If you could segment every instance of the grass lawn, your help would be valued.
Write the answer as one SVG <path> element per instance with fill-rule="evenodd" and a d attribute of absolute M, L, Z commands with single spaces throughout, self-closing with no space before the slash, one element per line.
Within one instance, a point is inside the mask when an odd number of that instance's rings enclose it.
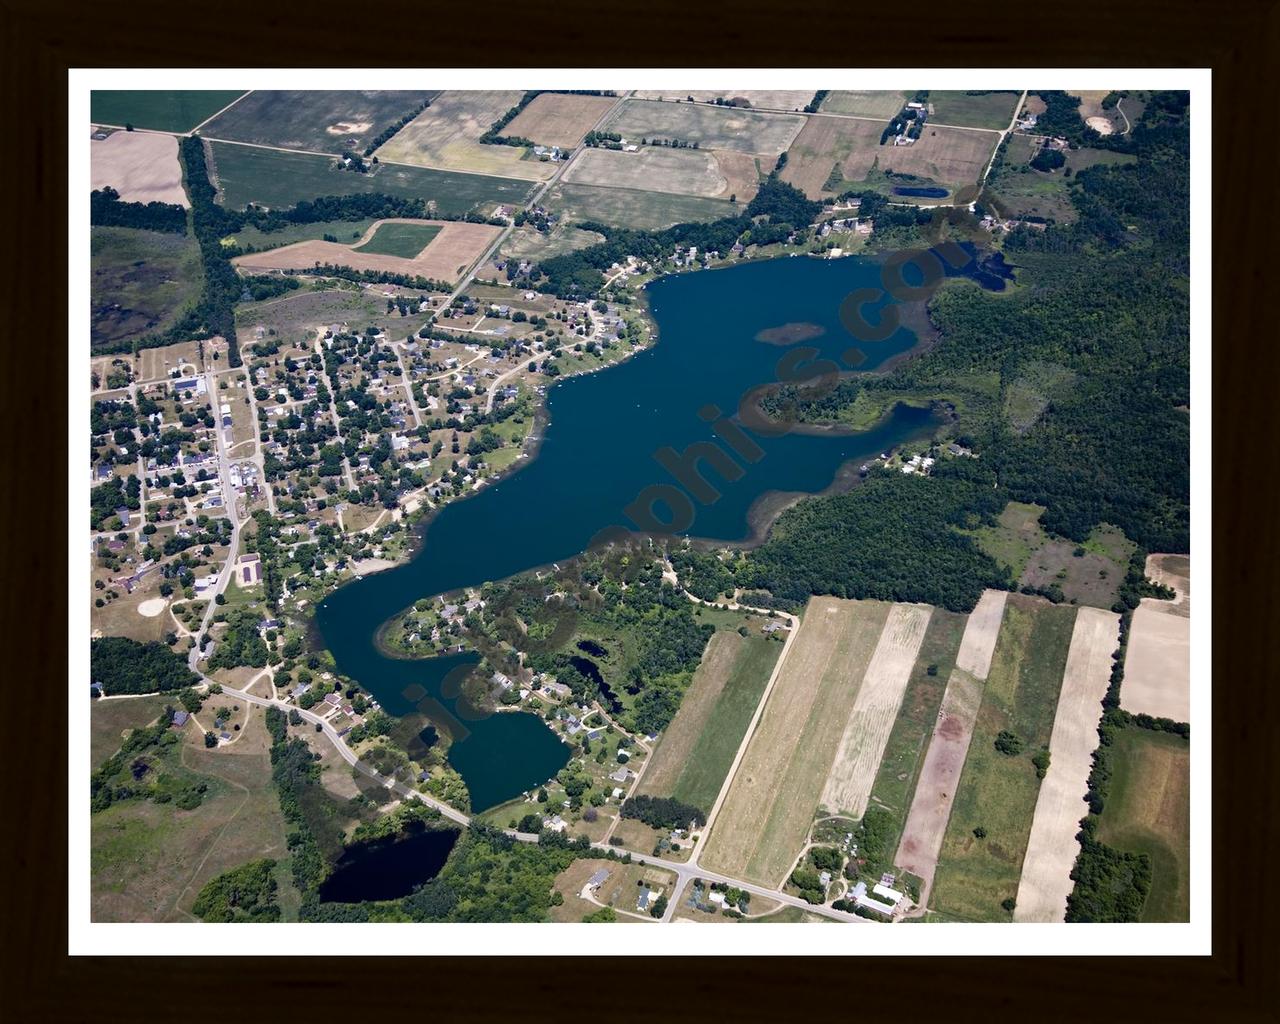
<path fill-rule="evenodd" d="M 199 249 L 191 237 L 171 233 L 116 227 L 93 226 L 90 237 L 91 275 L 91 348 L 97 352 L 144 335 L 161 332 L 176 322 L 187 306 L 200 299 L 202 271 Z"/>
<path fill-rule="evenodd" d="M 1190 742 L 1176 735 L 1131 727 L 1118 730 L 1112 748 L 1112 777 L 1109 795 L 1098 823 L 1098 839 L 1122 851 L 1149 855 L 1152 866 L 1152 884 L 1140 919 L 1145 922 L 1184 922 L 1189 920 L 1189 794 Z"/>
<path fill-rule="evenodd" d="M 1010 595 L 973 735 L 943 843 L 930 903 L 941 912 L 971 921 L 1000 921 L 1010 919 L 1000 901 L 1016 895 L 1039 788 L 1031 757 L 1049 742 L 1077 609 Z M 993 747 L 998 733 L 1008 730 L 1022 741 L 1022 751 L 1011 757 Z M 977 826 L 986 829 L 986 838 L 978 839 L 972 832 Z"/>
<path fill-rule="evenodd" d="M 394 223 L 381 224 L 368 242 L 354 250 L 362 253 L 388 255 L 406 258 L 412 258 L 422 251 L 441 230 L 439 225 L 432 224 Z"/>
<path fill-rule="evenodd" d="M 464 214 L 480 205 L 522 203 L 530 190 L 531 182 L 499 177 L 380 164 L 374 173 L 363 174 L 337 169 L 335 160 L 324 156 L 257 148 L 229 143 L 210 143 L 215 174 L 223 205 L 238 210 L 253 202 L 277 209 L 319 196 L 376 193 L 434 201 L 440 214 Z"/>
<path fill-rule="evenodd" d="M 936 607 L 933 612 L 884 752 L 872 791 L 871 804 L 881 806 L 893 812 L 897 821 L 897 833 L 891 842 L 884 843 L 887 849 L 895 849 L 910 805 L 923 759 L 968 618 Z M 929 666 L 936 666 L 936 674 L 930 675 Z"/>
<path fill-rule="evenodd" d="M 91 95 L 90 116 L 93 123 L 124 126 L 130 124 L 137 128 L 179 133 L 188 132 L 243 94 L 243 90 L 167 90 L 94 90 Z"/>

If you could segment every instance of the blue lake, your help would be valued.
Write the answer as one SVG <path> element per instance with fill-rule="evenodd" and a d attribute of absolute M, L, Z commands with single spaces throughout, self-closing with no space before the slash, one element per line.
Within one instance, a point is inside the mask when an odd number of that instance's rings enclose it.
<path fill-rule="evenodd" d="M 407 714 L 423 692 L 448 712 L 458 710 L 445 677 L 476 660 L 472 654 L 413 661 L 386 657 L 374 642 L 379 626 L 419 598 L 500 579 L 577 555 L 606 527 L 636 528 L 633 504 L 644 489 L 658 484 L 686 488 L 654 456 L 664 446 L 681 453 L 697 442 L 715 442 L 707 406 L 731 413 L 750 390 L 779 380 L 779 363 L 800 348 L 817 349 L 817 358 L 839 361 L 855 343 L 838 316 L 842 301 L 854 289 L 879 287 L 880 264 L 865 258 L 818 260 L 800 256 L 661 278 L 647 289 L 660 337 L 656 345 L 605 371 L 561 380 L 547 394 L 548 419 L 540 449 L 519 471 L 444 509 L 426 524 L 412 562 L 343 586 L 316 607 L 316 626 L 341 671 L 362 683 L 392 715 Z M 730 542 L 747 539 L 751 505 L 770 492 L 819 492 L 831 486 L 843 464 L 858 462 L 935 428 L 932 411 L 900 405 L 876 428 L 856 435 L 793 433 L 775 437 L 749 435 L 763 453 L 755 462 L 734 456 L 742 476 L 727 481 L 704 461 L 697 467 L 719 496 L 708 503 L 692 500 L 693 519 L 672 532 Z M 470 721 L 461 713 L 442 726 L 454 739 L 448 758 L 469 786 L 474 811 L 494 806 L 544 782 L 566 763 L 570 749 L 535 715 L 509 711 Z M 867 356 L 858 369 L 871 370 L 917 343 L 913 332 L 901 326 L 885 342 L 857 344 Z M 760 341 L 758 333 L 795 324 L 802 341 Z M 973 273 L 985 287 L 1003 288 L 1002 273 Z M 672 510 L 658 501 L 653 513 L 665 521 Z"/>

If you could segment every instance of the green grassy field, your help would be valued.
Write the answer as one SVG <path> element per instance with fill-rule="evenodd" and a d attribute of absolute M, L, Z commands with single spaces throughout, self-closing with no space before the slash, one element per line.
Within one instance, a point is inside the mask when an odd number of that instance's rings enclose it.
<path fill-rule="evenodd" d="M 354 288 L 329 288 L 319 291 L 300 290 L 260 302 L 240 304 L 236 310 L 237 331 L 250 330 L 259 325 L 277 330 L 279 344 L 305 345 L 314 340 L 316 325 L 347 322 L 353 330 L 361 330 L 383 314 L 384 310 L 367 293 Z M 245 339 L 246 349 L 253 343 Z"/>
<path fill-rule="evenodd" d="M 1003 155 L 996 160 L 982 198 L 1004 216 L 1012 217 L 1037 216 L 1065 223 L 1073 222 L 1077 215 L 1069 197 L 1069 179 L 1060 171 L 1049 173 L 1036 171 L 1028 165 L 1041 144 L 1039 140 L 1015 134 L 1009 138 Z"/>
<path fill-rule="evenodd" d="M 90 116 L 93 123 L 123 126 L 131 123 L 134 127 L 179 133 L 188 132 L 242 95 L 244 90 L 94 90 L 91 95 Z"/>
<path fill-rule="evenodd" d="M 278 231 L 264 232 L 251 225 L 244 227 L 232 237 L 239 246 L 247 251 L 251 249 L 257 251 L 268 250 L 301 241 L 324 239 L 327 234 L 340 242 L 350 244 L 362 237 L 375 221 L 375 217 L 351 221 L 343 220 L 318 222 L 307 224 L 289 224 Z"/>
<path fill-rule="evenodd" d="M 935 109 L 931 119 L 941 124 L 1001 130 L 1007 128 L 1014 114 L 1014 108 L 1020 96 L 1020 92 L 993 92 L 976 95 L 956 90 L 934 90 L 929 93 L 929 101 Z"/>
<path fill-rule="evenodd" d="M 422 102 L 434 94 L 429 91 L 357 90 L 255 90 L 233 107 L 206 125 L 201 134 L 211 138 L 335 154 L 348 150 L 361 152 L 385 129 L 403 117 L 416 111 Z"/>
<path fill-rule="evenodd" d="M 935 608 L 932 614 L 879 767 L 873 788 L 871 804 L 881 806 L 893 812 L 896 818 L 897 834 L 883 845 L 890 850 L 895 849 L 910 805 L 923 759 L 964 632 L 967 616 Z M 930 676 L 928 668 L 936 665 L 936 673 Z"/>
<path fill-rule="evenodd" d="M 403 166 L 380 164 L 376 173 L 362 174 L 337 169 L 335 161 L 323 156 L 250 147 L 228 143 L 211 143 L 214 170 L 224 206 L 240 210 L 251 201 L 273 208 L 283 208 L 317 196 L 376 193 L 434 201 L 440 214 L 460 215 L 487 203 L 522 203 L 532 186 L 527 181 Z"/>
<path fill-rule="evenodd" d="M 192 238 L 176 234 L 127 228 L 92 226 L 90 238 L 91 271 L 91 349 L 97 351 L 128 340 L 167 329 L 200 294 L 202 273 L 199 249 Z"/>
<path fill-rule="evenodd" d="M 154 722 L 167 704 L 180 707 L 174 694 L 121 699 L 97 700 L 91 704 L 90 725 L 90 763 L 95 769 L 120 748 L 127 732 Z"/>
<path fill-rule="evenodd" d="M 441 230 L 440 226 L 432 224 L 388 223 L 379 226 L 368 242 L 354 250 L 362 253 L 387 255 L 408 258 L 416 257 Z"/>
<path fill-rule="evenodd" d="M 1011 594 L 993 656 L 992 665 L 942 847 L 930 902 L 941 913 L 972 921 L 1003 921 L 1011 916 L 1000 906 L 1003 899 L 1016 896 L 1039 787 L 1031 757 L 1048 744 L 1077 610 Z M 1022 751 L 1013 757 L 995 750 L 996 735 L 1007 729 L 1022 741 Z M 975 838 L 974 828 L 985 828 L 986 838 Z"/>
<path fill-rule="evenodd" d="M 821 105 L 821 110 L 825 112 L 875 118 L 883 118 L 886 124 L 901 110 L 913 94 L 903 91 L 844 90 L 831 92 Z"/>
<path fill-rule="evenodd" d="M 557 184 L 549 193 L 545 206 L 560 214 L 567 223 L 594 221 L 621 227 L 645 230 L 659 230 L 681 222 L 709 222 L 741 213 L 742 207 L 724 200 L 666 194 L 628 189 L 586 185 Z"/>
<path fill-rule="evenodd" d="M 782 644 L 760 636 L 753 636 L 741 643 L 728 678 L 711 711 L 709 720 L 670 795 L 692 806 L 709 809 L 714 803 L 782 648 Z"/>
<path fill-rule="evenodd" d="M 1145 922 L 1181 922 L 1189 920 L 1189 796 L 1190 742 L 1176 735 L 1131 727 L 1117 730 L 1111 750 L 1112 779 L 1104 810 L 1098 821 L 1098 839 L 1122 851 L 1149 855 L 1152 866 L 1152 884 L 1140 919 Z"/>

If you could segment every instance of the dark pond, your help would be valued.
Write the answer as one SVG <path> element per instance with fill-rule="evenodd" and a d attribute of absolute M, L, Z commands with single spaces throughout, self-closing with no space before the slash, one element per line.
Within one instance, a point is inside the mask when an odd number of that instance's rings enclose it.
<path fill-rule="evenodd" d="M 950 193 L 946 189 L 935 187 L 913 186 L 898 186 L 893 188 L 893 194 L 901 196 L 928 198 L 945 198 Z"/>
<path fill-rule="evenodd" d="M 602 698 L 609 706 L 611 711 L 620 712 L 623 708 L 614 692 L 604 678 L 595 662 L 587 658 L 575 655 L 569 658 L 570 664 L 585 676 L 596 684 Z"/>
<path fill-rule="evenodd" d="M 577 642 L 576 646 L 581 650 L 595 657 L 608 657 L 608 651 L 601 645 L 589 639 L 582 639 Z"/>
<path fill-rule="evenodd" d="M 460 833 L 454 830 L 428 830 L 388 843 L 348 848 L 330 875 L 321 886 L 319 894 L 322 901 L 347 903 L 395 899 L 408 895 L 416 887 L 436 876 L 442 868 Z"/>

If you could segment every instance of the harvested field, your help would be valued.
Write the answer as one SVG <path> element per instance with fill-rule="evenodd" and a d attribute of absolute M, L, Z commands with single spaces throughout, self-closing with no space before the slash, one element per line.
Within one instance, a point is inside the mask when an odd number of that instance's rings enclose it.
<path fill-rule="evenodd" d="M 784 880 L 805 841 L 847 720 L 891 607 L 886 603 L 817 597 L 810 600 L 804 619 L 711 832 L 703 862 L 708 868 L 776 887 Z"/>
<path fill-rule="evenodd" d="M 536 97 L 503 130 L 504 135 L 532 140 L 540 144 L 570 149 L 578 147 L 586 135 L 617 101 L 616 97 L 543 93 Z"/>
<path fill-rule="evenodd" d="M 203 127 L 201 134 L 209 138 L 315 152 L 338 154 L 345 150 L 360 153 L 383 131 L 412 112 L 433 94 L 428 91 L 357 90 L 255 90 Z"/>
<path fill-rule="evenodd" d="M 935 90 L 930 92 L 928 100 L 933 109 L 932 120 L 941 124 L 984 129 L 1003 130 L 1008 127 L 1013 117 L 1016 105 L 1020 97 L 1020 91 L 999 91 L 976 94 L 955 90 Z"/>
<path fill-rule="evenodd" d="M 633 93 L 633 98 L 644 100 L 686 101 L 690 97 L 699 102 L 712 102 L 717 99 L 745 101 L 750 107 L 788 111 L 801 111 L 812 99 L 815 93 L 811 90 L 740 90 L 736 89 L 716 90 L 690 90 L 668 89 L 664 90 L 638 90 Z"/>
<path fill-rule="evenodd" d="M 244 90 L 95 90 L 91 93 L 90 116 L 94 124 L 125 126 L 131 124 L 138 128 L 166 132 L 186 133 L 190 131 L 244 94 Z"/>
<path fill-rule="evenodd" d="M 1108 686 L 1114 652 L 1119 642 L 1119 615 L 1094 608 L 1081 608 L 1076 616 L 1050 741 L 1050 764 L 1039 791 L 1016 899 L 1015 922 L 1057 922 L 1065 920 L 1066 902 L 1074 883 L 1069 876 L 1080 848 L 1075 836 L 1088 809 L 1085 800 L 1103 699 Z"/>
<path fill-rule="evenodd" d="M 1186 722 L 1190 722 L 1190 617 L 1167 607 L 1168 603 L 1145 597 L 1133 614 L 1125 664 L 1125 677 L 1121 687 L 1121 705 L 1124 710 Z"/>
<path fill-rule="evenodd" d="M 877 772 L 932 613 L 931 606 L 895 604 L 890 610 L 852 709 L 821 799 L 821 807 L 831 814 L 846 814 L 859 820 L 865 812 Z"/>
<path fill-rule="evenodd" d="M 968 621 L 944 695 L 931 741 L 925 757 L 895 860 L 897 866 L 915 874 L 923 880 L 922 899 L 927 899 L 953 802 L 967 754 L 1007 599 L 1006 592 L 989 590 L 984 592 Z"/>
<path fill-rule="evenodd" d="M 521 204 L 529 193 L 530 182 L 486 174 L 468 174 L 381 163 L 370 173 L 362 174 L 339 169 L 337 160 L 327 156 L 216 142 L 208 144 L 221 202 L 230 209 L 242 209 L 251 201 L 277 210 L 318 196 L 381 193 L 433 202 L 440 213 L 461 215 L 476 209 L 483 211 L 498 203 Z M 487 149 L 503 149 L 509 147 L 483 147 Z"/>
<path fill-rule="evenodd" d="M 514 146 L 482 144 L 478 141 L 501 116 L 519 103 L 522 93 L 518 90 L 459 90 L 442 92 L 429 107 L 375 152 L 381 162 L 456 171 L 501 175 L 530 180 L 543 180 L 551 176 L 559 165 L 530 158 L 531 150 Z"/>
<path fill-rule="evenodd" d="M 956 667 L 971 674 L 979 680 L 985 680 L 989 673 L 996 642 L 1008 597 L 1004 591 L 989 590 L 984 592 L 971 614 L 956 660 Z"/>
<path fill-rule="evenodd" d="M 832 91 L 821 105 L 821 110 L 825 112 L 881 119 L 887 124 L 893 117 L 901 111 L 913 94 L 905 91 L 887 91 L 848 90 L 844 91 Z"/>
<path fill-rule="evenodd" d="M 416 222 L 420 226 L 435 226 L 440 230 L 427 247 L 412 258 L 376 254 L 338 243 L 313 240 L 236 258 L 233 262 L 240 268 L 253 271 L 272 269 L 291 270 L 311 267 L 317 263 L 348 266 L 358 270 L 388 271 L 393 273 L 417 275 L 450 282 L 457 280 L 499 234 L 501 229 L 492 225 L 457 222 Z"/>
<path fill-rule="evenodd" d="M 545 205 L 569 224 L 592 221 L 625 228 L 644 230 L 660 230 L 677 223 L 688 222 L 708 222 L 735 215 L 740 207 L 724 200 L 690 196 L 679 196 L 657 192 L 566 183 L 557 183 L 548 193 Z"/>
<path fill-rule="evenodd" d="M 91 188 L 97 190 L 109 186 L 115 189 L 123 201 L 144 203 L 157 202 L 190 206 L 182 182 L 182 171 L 179 163 L 177 138 L 169 135 L 133 132 L 114 132 L 105 139 L 90 141 Z"/>
<path fill-rule="evenodd" d="M 1111 749 L 1112 780 L 1105 808 L 1098 820 L 1098 839 L 1119 850 L 1148 855 L 1152 865 L 1151 887 L 1139 919 L 1144 922 L 1184 922 L 1190 919 L 1190 742 L 1180 736 L 1133 727 L 1118 730 Z"/>
<path fill-rule="evenodd" d="M 713 806 L 783 645 L 759 636 L 744 638 L 735 632 L 720 631 L 714 634 L 677 714 L 662 737 L 642 779 L 639 792 L 659 796 L 672 796 L 707 812 Z"/>
<path fill-rule="evenodd" d="M 744 109 L 681 103 L 669 103 L 641 100 L 627 100 L 604 126 L 606 130 L 620 133 L 629 141 L 640 141 L 646 138 L 674 139 L 691 144 L 697 141 L 700 149 L 727 150 L 775 157 L 789 147 L 804 125 L 806 119 L 800 115 L 755 113 Z"/>
<path fill-rule="evenodd" d="M 1078 609 L 1020 595 L 1009 596 L 1005 614 L 941 848 L 929 899 L 930 907 L 951 918 L 975 921 L 1009 921 L 1001 901 L 1016 896 L 1040 784 L 1032 758 L 1048 745 Z M 1021 747 L 1008 753 L 996 748 L 996 741 L 1006 731 L 1016 737 Z"/>

